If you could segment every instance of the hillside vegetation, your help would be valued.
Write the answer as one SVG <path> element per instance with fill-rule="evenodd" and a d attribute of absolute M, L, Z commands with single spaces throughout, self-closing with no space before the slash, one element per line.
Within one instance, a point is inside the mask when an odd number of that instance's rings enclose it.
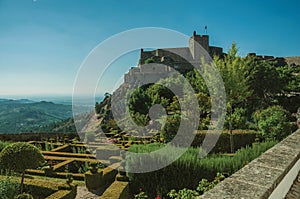
<path fill-rule="evenodd" d="M 43 127 L 49 126 L 50 124 L 54 125 L 72 117 L 72 105 L 67 105 L 55 104 L 51 102 L 42 101 L 40 102 L 35 102 L 28 100 L 12 100 L 0 99 L 0 133 L 14 133 L 29 132 L 33 132 L 37 131 Z"/>

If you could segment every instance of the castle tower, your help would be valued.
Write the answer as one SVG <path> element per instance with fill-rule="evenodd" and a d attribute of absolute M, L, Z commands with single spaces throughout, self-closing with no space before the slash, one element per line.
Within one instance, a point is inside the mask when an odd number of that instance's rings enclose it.
<path fill-rule="evenodd" d="M 209 51 L 209 36 L 207 35 L 197 35 L 195 30 L 192 37 L 190 37 L 189 42 L 189 48 L 194 59 L 199 59 L 200 57 L 199 58 L 200 52 L 199 54 L 200 50 L 201 49 L 197 49 L 197 47 L 196 42 L 202 46 L 208 53 Z"/>

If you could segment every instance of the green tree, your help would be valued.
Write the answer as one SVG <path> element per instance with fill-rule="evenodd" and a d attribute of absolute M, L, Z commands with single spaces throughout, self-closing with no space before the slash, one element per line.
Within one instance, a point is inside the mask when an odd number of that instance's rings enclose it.
<path fill-rule="evenodd" d="M 228 52 L 223 59 L 216 57 L 215 56 L 214 60 L 220 72 L 223 79 L 226 92 L 227 100 L 227 104 L 228 116 L 230 135 L 231 150 L 233 153 L 233 144 L 232 131 L 233 129 L 232 124 L 234 109 L 241 106 L 246 103 L 247 99 L 251 96 L 252 90 L 249 88 L 247 75 L 249 67 L 250 58 L 246 57 L 247 58 L 242 58 L 237 54 L 238 50 L 235 43 L 233 43 L 231 48 Z"/>
<path fill-rule="evenodd" d="M 146 93 L 146 88 L 140 87 L 134 91 L 130 97 L 128 106 L 131 113 L 133 115 L 138 112 L 141 114 L 145 115 L 148 113 L 149 109 L 151 106 L 151 99 L 147 92 Z"/>
<path fill-rule="evenodd" d="M 9 169 L 14 171 L 19 172 L 22 174 L 21 181 L 21 194 L 23 191 L 23 186 L 25 171 L 27 169 L 34 169 L 38 167 L 41 163 L 45 161 L 43 156 L 40 152 L 38 148 L 34 146 L 27 143 L 19 142 L 10 145 L 6 147 L 1 151 L 0 156 L 0 169 Z"/>
<path fill-rule="evenodd" d="M 209 94 L 209 93 L 208 89 L 204 80 L 197 70 L 195 69 L 187 73 L 186 77 L 189 82 L 193 88 L 195 92 L 195 93 L 199 93 L 199 92 L 207 94 Z"/>
<path fill-rule="evenodd" d="M 167 119 L 162 131 L 162 136 L 165 142 L 170 142 L 174 137 L 177 133 L 180 125 L 181 120 L 181 116 L 179 114 L 175 114 L 173 115 L 167 116 Z"/>
<path fill-rule="evenodd" d="M 261 110 L 255 112 L 253 116 L 255 121 L 257 122 L 258 128 L 260 132 L 265 140 L 281 140 L 292 132 L 292 130 L 290 122 L 288 121 L 288 117 L 289 113 L 284 109 L 280 106 L 272 106 L 265 109 Z"/>
<path fill-rule="evenodd" d="M 280 74 L 278 70 L 277 70 L 274 62 L 264 61 L 259 61 L 255 59 L 257 58 L 248 58 L 252 61 L 248 64 L 250 65 L 249 76 L 249 86 L 252 91 L 253 89 L 253 92 L 251 98 L 252 101 L 250 102 L 252 106 L 253 107 L 249 107 L 253 109 L 261 108 L 265 108 L 273 104 L 274 104 L 276 95 L 282 91 L 280 90 L 284 87 L 284 83 L 280 77 Z"/>

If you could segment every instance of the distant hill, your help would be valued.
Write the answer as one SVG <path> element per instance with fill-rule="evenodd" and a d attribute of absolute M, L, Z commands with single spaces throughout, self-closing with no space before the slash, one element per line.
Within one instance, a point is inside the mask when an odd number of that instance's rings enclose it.
<path fill-rule="evenodd" d="M 33 130 L 33 132 L 39 132 L 56 133 L 62 133 L 66 132 L 68 133 L 73 132 L 77 133 L 73 118 L 68 118 L 68 119 L 61 121 L 52 123 L 45 126 L 43 126 Z"/>
<path fill-rule="evenodd" d="M 68 105 L 56 104 L 52 102 L 40 101 L 42 102 L 36 102 L 26 99 L 16 100 L 0 99 L 0 133 L 12 133 L 33 132 L 37 132 L 41 129 L 51 129 L 50 126 L 55 124 L 64 123 L 70 123 L 70 119 L 72 116 L 72 105 Z M 83 112 L 86 110 L 83 106 L 82 110 Z M 42 128 L 47 127 L 49 128 Z"/>

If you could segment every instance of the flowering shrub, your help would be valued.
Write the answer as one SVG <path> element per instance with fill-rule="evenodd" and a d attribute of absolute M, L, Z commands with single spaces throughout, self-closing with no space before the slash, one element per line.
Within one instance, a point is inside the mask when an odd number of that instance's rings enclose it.
<path fill-rule="evenodd" d="M 206 179 L 202 179 L 199 183 L 199 184 L 196 190 L 187 189 L 185 188 L 176 192 L 176 190 L 171 190 L 168 194 L 169 197 L 173 199 L 193 199 L 207 191 L 211 189 L 217 184 L 226 178 L 225 177 L 223 174 L 219 173 L 218 173 L 214 180 L 211 182 L 210 182 Z"/>
<path fill-rule="evenodd" d="M 148 199 L 149 198 L 147 194 L 144 192 L 143 191 L 141 187 L 139 190 L 140 191 L 139 194 L 134 195 L 134 198 L 137 199 Z"/>

